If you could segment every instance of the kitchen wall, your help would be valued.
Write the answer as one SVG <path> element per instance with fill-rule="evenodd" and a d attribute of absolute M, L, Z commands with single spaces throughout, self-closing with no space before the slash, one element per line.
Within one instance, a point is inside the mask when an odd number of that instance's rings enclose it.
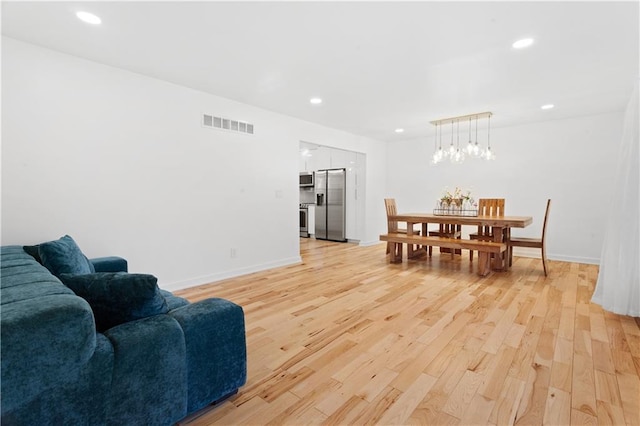
<path fill-rule="evenodd" d="M 491 129 L 491 145 L 498 158 L 492 162 L 476 159 L 467 159 L 463 165 L 453 165 L 447 161 L 434 166 L 429 161 L 434 149 L 433 137 L 426 140 L 411 140 L 388 144 L 388 163 L 387 195 L 395 197 L 400 211 L 430 211 L 446 186 L 452 191 L 456 186 L 470 189 L 476 198 L 506 198 L 506 214 L 511 215 L 532 215 L 535 223 L 524 229 L 512 231 L 516 235 L 540 237 L 546 199 L 551 198 L 552 202 L 547 235 L 548 256 L 554 259 L 598 264 L 603 240 L 604 225 L 608 210 L 622 128 L 623 111 L 606 114 L 534 123 L 513 127 Z M 523 249 L 519 253 L 539 256 L 540 251 Z M 445 130 L 443 134 L 443 147 L 451 140 Z M 466 131 L 461 133 L 461 141 L 468 141 L 468 135 Z M 486 134 L 481 134 L 479 140 L 486 141 Z"/>
<path fill-rule="evenodd" d="M 156 274 L 162 287 L 176 289 L 299 261 L 298 196 L 298 145 L 301 140 L 367 153 L 367 213 L 363 244 L 375 243 L 386 222 L 382 202 L 386 177 L 386 149 L 384 143 L 293 118 L 176 85 L 3 37 L 2 49 L 2 244 L 33 244 L 71 234 L 88 256 L 119 255 L 128 258 L 131 271 Z M 202 128 L 201 113 L 210 113 L 255 124 L 255 136 Z"/>

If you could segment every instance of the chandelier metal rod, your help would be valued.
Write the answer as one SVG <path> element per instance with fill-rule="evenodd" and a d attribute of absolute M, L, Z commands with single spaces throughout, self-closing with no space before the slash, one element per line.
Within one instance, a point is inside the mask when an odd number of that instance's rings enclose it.
<path fill-rule="evenodd" d="M 453 123 L 461 120 L 473 118 L 478 118 L 491 117 L 493 112 L 480 112 L 482 113 L 477 113 L 464 115 L 460 116 L 452 117 L 431 121 L 430 120 L 430 124 L 435 125 L 439 125 L 447 123 Z"/>

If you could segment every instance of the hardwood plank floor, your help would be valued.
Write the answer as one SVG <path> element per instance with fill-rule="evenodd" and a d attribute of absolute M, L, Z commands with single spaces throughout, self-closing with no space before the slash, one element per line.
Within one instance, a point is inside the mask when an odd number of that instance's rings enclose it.
<path fill-rule="evenodd" d="M 300 424 L 427 424 L 431 425 L 510 424 L 535 425 L 593 424 L 640 425 L 640 319 L 610 313 L 589 302 L 598 276 L 598 266 L 550 261 L 550 275 L 545 279 L 540 259 L 514 258 L 512 270 L 482 278 L 476 275 L 477 262 L 469 263 L 468 252 L 452 258 L 448 253 L 389 265 L 383 244 L 369 247 L 300 239 L 303 263 L 184 290 L 176 293 L 193 301 L 209 297 L 224 297 L 242 306 L 245 310 L 248 353 L 248 381 L 235 396 L 217 406 L 206 408 L 184 420 L 183 425 Z"/>

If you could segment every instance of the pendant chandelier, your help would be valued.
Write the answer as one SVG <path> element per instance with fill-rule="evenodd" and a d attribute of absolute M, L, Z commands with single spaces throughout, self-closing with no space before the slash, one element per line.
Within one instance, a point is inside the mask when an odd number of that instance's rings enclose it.
<path fill-rule="evenodd" d="M 430 123 L 435 126 L 436 134 L 434 141 L 434 153 L 432 157 L 432 163 L 437 164 L 448 158 L 453 164 L 459 164 L 463 163 L 466 157 L 479 158 L 487 160 L 492 160 L 496 158 L 491 148 L 490 141 L 490 124 L 491 112 L 483 112 L 481 113 L 472 114 L 431 121 Z M 481 147 L 478 140 L 478 120 L 482 118 L 487 118 L 487 136 L 486 149 Z M 449 149 L 442 149 L 442 127 L 451 123 L 451 136 Z M 460 148 L 460 121 L 467 122 L 468 129 L 468 142 L 466 147 Z M 472 129 L 475 119 L 475 142 L 472 141 Z M 456 143 L 454 146 L 454 123 L 456 126 Z M 438 138 L 438 129 L 440 132 Z"/>

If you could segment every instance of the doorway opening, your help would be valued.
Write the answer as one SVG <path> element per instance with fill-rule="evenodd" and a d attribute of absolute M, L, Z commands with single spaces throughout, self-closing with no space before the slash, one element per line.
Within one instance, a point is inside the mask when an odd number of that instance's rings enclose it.
<path fill-rule="evenodd" d="M 304 141 L 299 142 L 299 171 L 301 175 L 310 173 L 314 175 L 321 170 L 345 169 L 344 202 L 344 237 L 347 242 L 359 243 L 364 237 L 366 189 L 366 153 L 346 150 Z M 316 210 L 321 209 L 324 202 L 322 191 L 314 186 L 305 186 L 301 184 L 299 193 L 301 238 L 316 238 Z M 303 224 L 302 217 L 303 213 L 306 219 L 304 234 L 302 228 Z M 323 199 L 319 203 L 318 199 L 319 194 Z M 318 215 L 323 214 L 318 210 Z"/>

